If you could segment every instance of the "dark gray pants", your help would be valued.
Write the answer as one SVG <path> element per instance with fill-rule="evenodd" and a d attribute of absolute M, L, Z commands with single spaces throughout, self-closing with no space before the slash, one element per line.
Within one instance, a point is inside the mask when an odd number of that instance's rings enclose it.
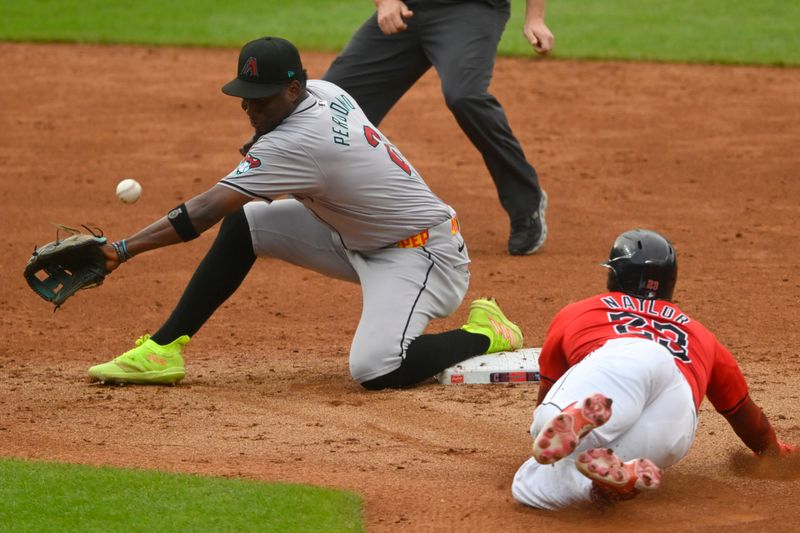
<path fill-rule="evenodd" d="M 342 87 L 354 97 L 371 121 L 377 125 L 406 91 L 433 65 L 441 78 L 442 90 L 446 103 L 464 132 L 480 152 L 495 183 L 501 203 L 512 221 L 527 217 L 538 208 L 541 193 L 536 172 L 527 161 L 520 145 L 511 130 L 501 105 L 488 91 L 492 75 L 497 47 L 510 13 L 508 4 L 496 8 L 482 2 L 460 2 L 446 3 L 407 1 L 415 16 L 407 20 L 408 30 L 394 35 L 385 35 L 380 29 L 375 15 L 366 21 L 332 64 L 323 78 Z"/>

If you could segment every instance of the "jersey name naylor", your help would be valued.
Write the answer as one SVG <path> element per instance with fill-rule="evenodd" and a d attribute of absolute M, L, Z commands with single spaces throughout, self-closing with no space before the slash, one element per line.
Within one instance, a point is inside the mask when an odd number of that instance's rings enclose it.
<path fill-rule="evenodd" d="M 689 323 L 691 319 L 682 313 L 676 315 L 677 310 L 663 301 L 648 300 L 637 298 L 633 298 L 627 295 L 622 295 L 618 300 L 613 296 L 607 296 L 600 299 L 608 307 L 612 309 L 625 309 L 663 318 L 681 324 Z M 657 302 L 662 304 L 660 308 L 656 309 Z"/>

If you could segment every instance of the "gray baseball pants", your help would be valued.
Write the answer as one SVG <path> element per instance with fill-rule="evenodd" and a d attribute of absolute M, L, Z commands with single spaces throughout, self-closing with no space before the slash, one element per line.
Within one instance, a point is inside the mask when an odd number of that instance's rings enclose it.
<path fill-rule="evenodd" d="M 272 202 L 249 202 L 244 208 L 256 256 L 277 258 L 331 277 L 361 284 L 363 303 L 361 317 L 351 346 L 349 362 L 351 376 L 360 383 L 385 375 L 400 367 L 407 347 L 415 338 L 421 335 L 431 319 L 449 316 L 460 306 L 469 285 L 468 253 L 461 232 L 453 233 L 450 220 L 429 229 L 430 238 L 424 247 L 414 248 L 389 247 L 370 251 L 354 251 L 346 249 L 337 233 L 323 223 L 294 198 Z"/>

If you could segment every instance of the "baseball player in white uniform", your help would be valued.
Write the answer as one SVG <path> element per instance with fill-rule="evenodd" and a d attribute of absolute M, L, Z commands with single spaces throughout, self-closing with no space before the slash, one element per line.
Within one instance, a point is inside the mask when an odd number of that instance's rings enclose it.
<path fill-rule="evenodd" d="M 236 290 L 258 257 L 272 256 L 335 278 L 361 284 L 364 308 L 350 351 L 350 374 L 367 389 L 411 386 L 462 360 L 480 354 L 519 348 L 523 344 L 521 330 L 507 319 L 492 298 L 473 301 L 467 323 L 460 329 L 435 335 L 422 335 L 430 319 L 450 315 L 460 304 L 469 286 L 469 255 L 454 210 L 435 196 L 401 152 L 368 120 L 356 101 L 336 85 L 320 80 L 307 80 L 297 49 L 284 39 L 265 37 L 246 44 L 240 52 L 237 77 L 222 88 L 226 94 L 239 97 L 258 138 L 237 167 L 212 188 L 170 211 L 167 215 L 134 235 L 106 246 L 109 272 L 136 254 L 191 239 L 223 220 L 218 236 L 198 268 L 171 316 L 155 334 L 139 337 L 134 348 L 111 361 L 89 369 L 90 378 L 104 382 L 175 383 L 185 376 L 182 348 L 213 313 Z"/>

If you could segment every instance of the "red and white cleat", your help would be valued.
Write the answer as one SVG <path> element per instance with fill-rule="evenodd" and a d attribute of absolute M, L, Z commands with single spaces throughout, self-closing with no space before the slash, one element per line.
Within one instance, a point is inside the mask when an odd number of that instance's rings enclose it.
<path fill-rule="evenodd" d="M 641 458 L 623 462 L 611 449 L 601 448 L 592 448 L 578 455 L 576 466 L 581 473 L 593 481 L 592 498 L 597 503 L 611 503 L 615 501 L 633 498 L 643 490 L 656 490 L 660 485 L 663 473 L 661 469 L 649 459 Z"/>
<path fill-rule="evenodd" d="M 608 421 L 612 413 L 611 408 L 612 400 L 601 394 L 597 393 L 586 398 L 581 402 L 574 402 L 568 406 L 559 414 L 546 423 L 535 439 L 533 445 L 533 456 L 538 463 L 549 464 L 557 462 L 573 452 L 582 438 L 590 432 Z"/>

